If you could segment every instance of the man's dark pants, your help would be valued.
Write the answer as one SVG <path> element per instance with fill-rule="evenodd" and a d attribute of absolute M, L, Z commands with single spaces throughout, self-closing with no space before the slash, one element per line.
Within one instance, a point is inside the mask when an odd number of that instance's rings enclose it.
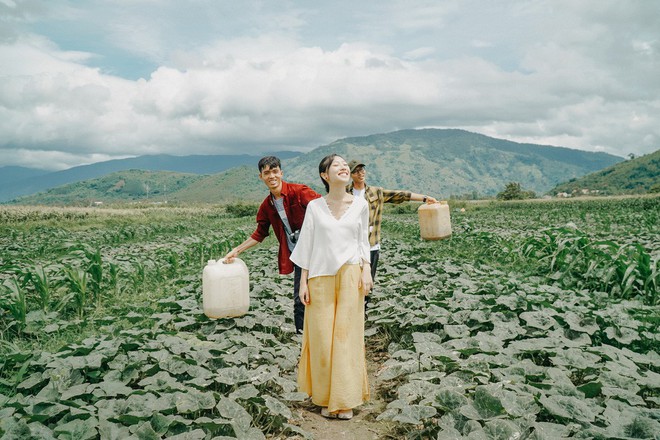
<path fill-rule="evenodd" d="M 371 270 L 372 282 L 376 283 L 375 282 L 376 275 L 376 271 L 379 259 L 379 250 L 372 250 L 370 253 L 370 260 Z M 369 295 L 365 296 L 365 312 L 366 314 L 366 309 L 369 302 L 371 294 L 373 294 L 373 287 Z"/>
<path fill-rule="evenodd" d="M 301 275 L 302 271 L 300 267 L 294 264 L 294 320 L 297 333 L 302 333 L 303 329 L 304 321 L 305 307 L 301 300 L 299 296 L 299 292 Z"/>

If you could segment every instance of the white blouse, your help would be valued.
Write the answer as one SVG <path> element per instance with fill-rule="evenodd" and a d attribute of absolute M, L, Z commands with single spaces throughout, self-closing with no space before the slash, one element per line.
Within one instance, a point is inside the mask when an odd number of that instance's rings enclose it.
<path fill-rule="evenodd" d="M 299 238 L 290 257 L 291 261 L 303 269 L 308 269 L 308 279 L 320 276 L 335 275 L 343 264 L 359 264 L 361 260 L 368 263 L 370 259 L 370 248 L 368 236 L 369 218 L 369 209 L 366 200 L 362 197 L 356 197 L 338 221 L 332 214 L 324 197 L 310 201 L 307 207 Z"/>

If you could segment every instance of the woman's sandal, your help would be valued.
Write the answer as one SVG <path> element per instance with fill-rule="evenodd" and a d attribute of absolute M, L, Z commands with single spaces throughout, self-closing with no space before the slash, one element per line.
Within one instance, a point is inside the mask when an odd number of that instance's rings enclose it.
<path fill-rule="evenodd" d="M 347 409 L 349 410 L 342 410 L 338 412 L 337 417 L 338 418 L 344 420 L 348 420 L 352 419 L 353 415 L 353 413 L 352 409 Z"/>
<path fill-rule="evenodd" d="M 321 410 L 321 415 L 326 418 L 337 418 L 338 416 L 339 415 L 335 412 L 336 413 L 330 413 L 327 408 L 328 407 L 322 407 Z"/>
<path fill-rule="evenodd" d="M 352 409 L 345 410 L 341 410 L 337 412 L 332 412 L 332 413 L 328 411 L 327 407 L 322 407 L 321 410 L 321 415 L 326 418 L 337 418 L 343 420 L 348 420 L 352 419 L 353 415 L 353 413 Z"/>

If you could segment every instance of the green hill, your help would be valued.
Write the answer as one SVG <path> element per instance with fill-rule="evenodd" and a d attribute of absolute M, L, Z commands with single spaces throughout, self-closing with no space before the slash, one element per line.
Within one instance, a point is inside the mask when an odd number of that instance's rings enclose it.
<path fill-rule="evenodd" d="M 267 190 L 262 181 L 258 178 L 257 159 L 254 166 L 242 166 L 228 170 L 224 172 L 208 176 L 204 176 L 199 180 L 172 194 L 167 199 L 171 201 L 182 202 L 205 202 L 212 203 L 241 202 L 245 201 L 252 202 L 261 201 L 267 194 Z"/>
<path fill-rule="evenodd" d="M 349 159 L 360 159 L 367 165 L 368 183 L 394 189 L 406 189 L 445 198 L 455 195 L 473 194 L 481 196 L 493 196 L 503 189 L 508 182 L 520 182 L 524 189 L 544 193 L 557 184 L 612 165 L 624 159 L 619 157 L 603 153 L 595 153 L 565 148 L 511 142 L 461 130 L 443 129 L 425 129 L 421 130 L 404 130 L 391 133 L 342 139 L 287 161 L 285 167 L 285 174 L 290 180 L 303 182 L 321 188 L 318 176 L 318 163 L 325 155 L 335 152 Z"/>
<path fill-rule="evenodd" d="M 205 176 L 164 171 L 127 170 L 109 174 L 103 177 L 65 185 L 54 188 L 44 192 L 17 199 L 12 203 L 30 205 L 63 205 L 86 206 L 99 202 L 109 203 L 114 202 L 139 201 L 165 201 L 173 193 L 204 178 Z"/>
<path fill-rule="evenodd" d="M 0 167 L 0 202 L 4 202 L 69 184 L 102 177 L 111 173 L 128 170 L 169 171 L 181 173 L 207 175 L 221 172 L 239 166 L 255 163 L 261 157 L 246 154 L 236 155 L 198 155 L 176 156 L 158 154 L 106 161 L 83 165 L 55 172 L 49 172 L 19 167 Z M 294 157 L 301 153 L 288 151 L 274 153 L 283 158 Z"/>
<path fill-rule="evenodd" d="M 305 183 L 322 192 L 322 185 L 318 176 L 318 163 L 326 154 L 337 153 L 349 160 L 356 158 L 367 164 L 369 184 L 395 189 L 406 189 L 443 198 L 462 195 L 481 196 L 494 196 L 510 182 L 519 182 L 524 189 L 544 193 L 558 184 L 610 166 L 624 159 L 604 153 L 595 153 L 565 148 L 511 142 L 461 130 L 424 129 L 398 131 L 390 133 L 342 139 L 295 157 L 283 161 L 284 180 Z M 159 201 L 224 203 L 240 201 L 260 202 L 268 192 L 258 177 L 256 156 L 253 165 L 235 167 L 217 174 L 203 176 L 161 172 L 145 172 L 138 174 L 113 173 L 103 178 L 60 187 L 38 195 L 19 199 L 18 203 L 45 204 L 59 203 L 82 204 L 92 201 L 143 200 L 147 197 L 144 185 L 150 186 L 149 199 Z M 132 191 L 111 191 L 122 178 Z"/>
<path fill-rule="evenodd" d="M 550 191 L 551 195 L 563 192 L 571 194 L 595 194 L 607 195 L 630 194 L 641 194 L 651 192 L 660 192 L 660 149 L 655 152 L 626 161 L 576 179 L 572 179 L 568 182 L 558 185 Z"/>

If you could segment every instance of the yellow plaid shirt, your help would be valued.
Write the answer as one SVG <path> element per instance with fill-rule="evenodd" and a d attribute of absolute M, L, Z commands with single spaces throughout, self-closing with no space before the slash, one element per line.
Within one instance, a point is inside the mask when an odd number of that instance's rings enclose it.
<path fill-rule="evenodd" d="M 383 189 L 382 187 L 369 186 L 365 184 L 365 189 L 364 196 L 369 206 L 369 228 L 370 232 L 369 237 L 370 245 L 374 246 L 380 242 L 382 214 L 384 203 L 388 203 L 399 204 L 403 202 L 410 201 L 412 193 L 410 191 L 392 190 Z M 353 194 L 353 184 L 351 183 L 347 188 L 347 192 Z"/>

